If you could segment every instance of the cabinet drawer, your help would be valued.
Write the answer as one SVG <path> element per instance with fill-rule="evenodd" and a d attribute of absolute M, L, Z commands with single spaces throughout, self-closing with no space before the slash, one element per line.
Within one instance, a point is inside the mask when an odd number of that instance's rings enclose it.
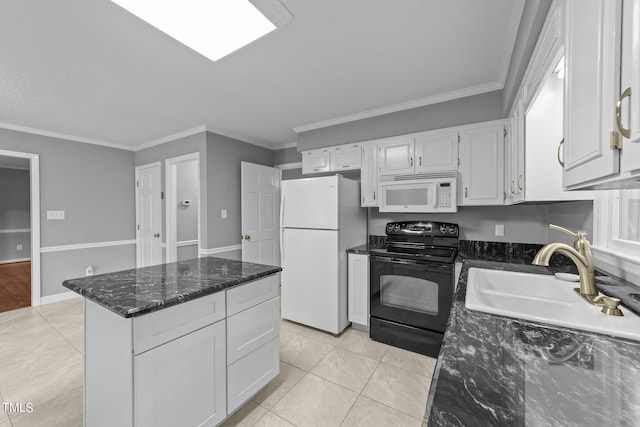
<path fill-rule="evenodd" d="M 227 318 L 227 364 L 229 365 L 253 351 L 259 347 L 279 336 L 280 304 L 280 298 L 277 297 Z"/>
<path fill-rule="evenodd" d="M 228 317 L 254 306 L 277 296 L 280 283 L 280 273 L 273 275 L 244 284 L 231 289 L 227 290 L 227 309 Z"/>
<path fill-rule="evenodd" d="M 225 318 L 225 292 L 221 291 L 201 298 L 137 317 L 133 318 L 133 344 L 134 354 L 138 354 L 203 327 Z"/>
<path fill-rule="evenodd" d="M 263 387 L 279 374 L 279 341 L 277 338 L 255 350 L 228 367 L 227 374 L 228 384 L 227 397 L 228 413 L 232 412 L 244 403 Z"/>

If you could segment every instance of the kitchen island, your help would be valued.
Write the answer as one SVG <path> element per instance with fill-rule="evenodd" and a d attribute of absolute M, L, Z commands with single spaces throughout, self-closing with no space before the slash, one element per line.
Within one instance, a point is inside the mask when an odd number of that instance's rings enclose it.
<path fill-rule="evenodd" d="M 279 373 L 279 292 L 281 268 L 237 261 L 208 257 L 64 281 L 63 285 L 85 297 L 84 404 L 84 426 L 100 426 L 177 426 L 217 425 L 229 416 Z"/>
<path fill-rule="evenodd" d="M 465 259 L 432 382 L 425 416 L 429 426 L 523 426 L 556 425 L 571 426 L 636 425 L 640 415 L 640 342 L 469 310 L 465 306 L 468 270 L 473 267 L 543 274 L 552 274 L 550 269 L 524 264 Z M 629 284 L 604 279 L 598 286 L 602 292 L 612 295 L 618 287 L 624 295 L 629 293 Z"/>

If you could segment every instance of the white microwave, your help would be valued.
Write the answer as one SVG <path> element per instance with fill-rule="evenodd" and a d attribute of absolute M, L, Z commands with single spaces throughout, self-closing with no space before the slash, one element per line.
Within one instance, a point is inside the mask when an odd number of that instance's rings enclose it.
<path fill-rule="evenodd" d="M 382 176 L 379 185 L 380 202 L 379 211 L 384 212 L 448 213 L 457 212 L 457 171 L 448 171 L 443 173 L 419 175 Z"/>

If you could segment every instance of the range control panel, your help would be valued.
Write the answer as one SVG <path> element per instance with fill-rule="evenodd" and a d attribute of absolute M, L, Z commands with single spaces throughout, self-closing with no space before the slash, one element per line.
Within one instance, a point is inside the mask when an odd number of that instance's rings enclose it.
<path fill-rule="evenodd" d="M 395 222 L 387 223 L 385 231 L 387 235 L 432 236 L 436 237 L 440 236 L 449 237 L 459 237 L 459 228 L 457 224 L 438 222 L 408 221 L 406 222 Z"/>

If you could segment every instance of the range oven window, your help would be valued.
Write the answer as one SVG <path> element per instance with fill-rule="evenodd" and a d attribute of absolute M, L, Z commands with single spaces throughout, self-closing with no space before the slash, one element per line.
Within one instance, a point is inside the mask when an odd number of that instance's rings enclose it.
<path fill-rule="evenodd" d="M 403 309 L 408 309 L 417 312 L 432 315 L 437 315 L 439 311 L 438 304 L 438 283 L 421 278 L 395 275 L 384 275 L 380 277 L 380 301 L 382 305 Z"/>
<path fill-rule="evenodd" d="M 370 281 L 371 293 L 370 308 L 371 316 L 409 326 L 441 332 L 445 330 L 452 301 L 454 284 L 454 267 L 452 263 L 442 263 L 385 256 L 373 256 L 370 260 Z"/>

